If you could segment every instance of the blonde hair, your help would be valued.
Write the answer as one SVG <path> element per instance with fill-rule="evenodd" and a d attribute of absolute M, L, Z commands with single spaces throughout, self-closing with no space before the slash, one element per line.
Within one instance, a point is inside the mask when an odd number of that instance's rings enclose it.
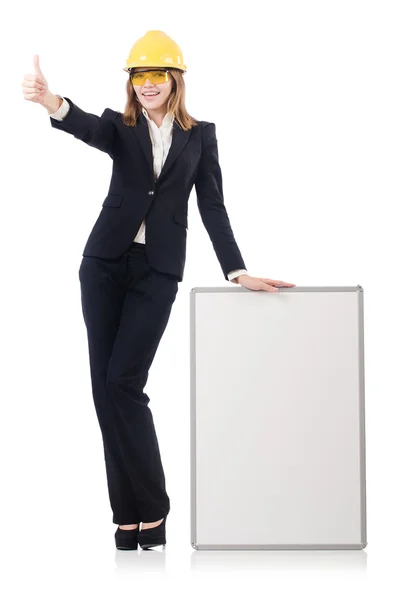
<path fill-rule="evenodd" d="M 181 70 L 171 68 L 169 71 L 171 75 L 172 83 L 172 89 L 167 100 L 167 112 L 174 113 L 174 118 L 181 128 L 186 131 L 199 124 L 188 112 L 185 105 L 185 84 Z M 142 111 L 142 106 L 135 93 L 130 77 L 129 76 L 126 84 L 127 98 L 126 105 L 122 117 L 125 124 L 129 126 L 135 126 L 138 118 Z"/>

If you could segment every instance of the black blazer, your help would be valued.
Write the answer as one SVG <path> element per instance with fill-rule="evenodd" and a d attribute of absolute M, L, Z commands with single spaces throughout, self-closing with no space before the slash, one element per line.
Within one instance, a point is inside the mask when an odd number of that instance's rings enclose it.
<path fill-rule="evenodd" d="M 102 208 L 85 245 L 82 255 L 103 258 L 118 258 L 126 251 L 135 237 L 143 220 L 146 220 L 145 236 L 147 260 L 156 270 L 175 275 L 179 282 L 183 280 L 188 222 L 188 200 L 192 188 L 195 184 L 199 211 L 226 280 L 230 271 L 246 268 L 232 231 L 223 198 L 222 175 L 219 163 L 215 124 L 203 121 L 188 131 L 184 131 L 174 120 L 171 146 L 162 170 L 156 182 L 153 167 L 152 145 L 147 121 L 143 113 L 139 117 L 135 127 L 126 126 L 122 120 L 122 114 L 107 107 L 100 117 L 82 110 L 66 96 L 70 109 L 62 122 L 49 117 L 52 127 L 66 132 L 89 145 L 109 154 L 113 161 L 113 168 L 108 193 L 102 204 Z"/>

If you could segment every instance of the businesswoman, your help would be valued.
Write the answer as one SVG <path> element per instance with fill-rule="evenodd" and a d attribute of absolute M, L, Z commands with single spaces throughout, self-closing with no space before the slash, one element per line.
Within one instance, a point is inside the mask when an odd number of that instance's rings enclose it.
<path fill-rule="evenodd" d="M 123 549 L 149 548 L 166 543 L 165 524 L 170 505 L 148 394 L 144 392 L 149 370 L 168 321 L 184 271 L 188 222 L 188 201 L 191 190 L 195 184 L 199 211 L 226 280 L 238 283 L 251 290 L 277 291 L 278 287 L 296 285 L 277 280 L 249 276 L 232 231 L 223 199 L 222 178 L 214 123 L 194 119 L 185 108 L 185 85 L 183 77 L 186 69 L 179 46 L 161 30 L 149 31 L 133 44 L 124 69 L 128 73 L 126 106 L 123 114 L 107 107 L 100 117 L 84 111 L 70 98 L 52 94 L 40 68 L 38 56 L 34 55 L 34 73 L 25 75 L 22 85 L 25 99 L 42 105 L 47 109 L 52 127 L 67 133 L 110 156 L 114 164 L 109 187 L 100 212 L 86 243 L 79 271 L 83 315 L 87 331 L 93 399 L 102 435 L 110 502 L 113 513 L 113 522 L 119 524 L 115 534 L 116 548 Z"/>

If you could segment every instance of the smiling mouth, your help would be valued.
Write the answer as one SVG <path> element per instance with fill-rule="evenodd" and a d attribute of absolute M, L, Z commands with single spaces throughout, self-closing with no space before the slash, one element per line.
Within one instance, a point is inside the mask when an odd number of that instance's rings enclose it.
<path fill-rule="evenodd" d="M 146 97 L 154 96 L 159 95 L 159 92 L 155 92 L 157 93 L 143 93 L 142 95 Z"/>

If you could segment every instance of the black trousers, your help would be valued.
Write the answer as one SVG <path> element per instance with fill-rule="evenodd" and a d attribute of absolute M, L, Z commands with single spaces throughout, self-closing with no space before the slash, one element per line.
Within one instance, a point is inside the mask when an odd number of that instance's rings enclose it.
<path fill-rule="evenodd" d="M 167 515 L 170 509 L 170 501 L 165 488 L 165 478 L 152 414 L 148 404 L 150 399 L 144 391 L 150 367 L 167 324 L 178 289 L 178 281 L 174 276 L 157 271 L 151 267 L 147 261 L 144 244 L 133 242 L 128 250 L 121 258 L 107 259 L 83 257 L 79 271 L 82 307 L 87 333 L 93 399 L 102 435 L 110 502 L 113 513 L 113 523 L 127 524 L 156 521 Z"/>

